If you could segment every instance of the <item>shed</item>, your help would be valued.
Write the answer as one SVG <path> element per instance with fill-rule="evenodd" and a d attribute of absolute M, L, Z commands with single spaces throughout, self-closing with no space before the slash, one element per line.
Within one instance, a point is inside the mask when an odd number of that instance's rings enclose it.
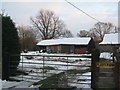
<path fill-rule="evenodd" d="M 105 34 L 105 35 L 102 42 L 101 42 L 99 47 L 102 52 L 112 52 L 114 48 L 119 48 L 120 46 L 120 33 L 114 33 L 110 34 Z"/>
<path fill-rule="evenodd" d="M 43 40 L 37 43 L 37 46 L 39 46 L 41 50 L 42 49 L 50 50 L 54 53 L 71 53 L 80 54 L 84 54 L 88 52 L 90 52 L 91 48 L 95 48 L 95 45 L 92 38 L 63 38 L 61 39 L 55 39 Z"/>

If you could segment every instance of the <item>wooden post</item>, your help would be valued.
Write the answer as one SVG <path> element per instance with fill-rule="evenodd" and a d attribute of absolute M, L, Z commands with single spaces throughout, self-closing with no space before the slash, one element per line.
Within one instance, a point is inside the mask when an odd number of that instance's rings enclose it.
<path fill-rule="evenodd" d="M 100 61 L 99 60 L 99 58 L 100 54 L 98 49 L 93 49 L 92 52 L 92 56 L 91 69 L 91 88 L 94 89 L 96 88 L 96 84 L 95 86 L 96 81 L 96 77 L 95 73 L 96 69 L 96 62 Z"/>
<path fill-rule="evenodd" d="M 119 70 L 120 66 L 120 50 L 118 49 L 117 48 L 115 55 L 117 61 L 116 62 L 115 73 L 117 78 L 116 79 L 117 88 L 120 88 L 120 68 Z"/>

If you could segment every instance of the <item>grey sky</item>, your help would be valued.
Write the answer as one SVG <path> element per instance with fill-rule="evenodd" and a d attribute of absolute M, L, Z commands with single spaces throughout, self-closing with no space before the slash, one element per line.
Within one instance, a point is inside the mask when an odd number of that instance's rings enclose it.
<path fill-rule="evenodd" d="M 67 27 L 74 35 L 81 30 L 90 30 L 90 28 L 94 27 L 94 24 L 98 22 L 94 20 L 87 16 L 83 13 L 79 11 L 75 8 L 69 4 L 64 1 L 64 0 L 62 2 L 58 2 L 52 1 L 54 2 L 49 2 L 45 0 L 45 1 L 39 0 L 42 2 L 9 2 L 7 1 L 2 3 L 2 9 L 5 9 L 5 12 L 9 14 L 17 25 L 31 25 L 30 21 L 30 17 L 35 17 L 40 9 L 45 9 L 49 10 L 54 11 L 57 16 L 58 16 L 63 20 Z M 89 1 L 85 2 L 71 2 L 79 8 L 86 12 L 87 13 L 100 21 L 105 22 L 110 22 L 117 26 L 118 20 L 118 2 L 92 2 Z M 70 1 L 72 0 L 67 0 Z"/>

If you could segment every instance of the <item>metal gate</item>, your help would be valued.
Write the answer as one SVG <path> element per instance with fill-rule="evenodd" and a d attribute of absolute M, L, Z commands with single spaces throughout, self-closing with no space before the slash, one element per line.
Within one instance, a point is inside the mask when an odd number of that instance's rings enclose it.
<path fill-rule="evenodd" d="M 20 72 L 25 72 L 21 74 L 21 73 L 16 72 L 17 76 L 10 76 L 10 79 L 18 80 L 19 81 L 23 81 L 34 82 L 34 85 L 41 85 L 41 88 L 91 88 L 91 55 L 54 55 L 46 54 L 48 55 L 42 54 L 44 55 L 20 55 L 21 60 L 20 61 L 18 66 L 17 69 Z M 18 63 L 15 61 L 11 61 L 10 64 L 10 70 L 8 71 L 12 72 L 12 69 L 15 67 L 13 63 Z M 19 55 L 13 55 L 10 57 L 16 57 Z"/>

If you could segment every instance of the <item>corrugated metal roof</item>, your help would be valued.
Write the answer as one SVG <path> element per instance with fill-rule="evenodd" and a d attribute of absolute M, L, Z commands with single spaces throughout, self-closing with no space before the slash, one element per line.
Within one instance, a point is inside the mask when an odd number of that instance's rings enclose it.
<path fill-rule="evenodd" d="M 44 45 L 42 46 L 53 45 L 59 45 L 63 44 L 72 45 L 87 45 L 89 42 L 91 38 L 64 38 L 60 39 L 53 39 L 47 40 L 43 40 L 38 43 L 36 44 L 38 45 L 42 45 L 40 46 Z"/>
<path fill-rule="evenodd" d="M 120 44 L 120 33 L 113 33 L 111 34 L 105 34 L 105 35 L 102 42 L 99 44 Z"/>

